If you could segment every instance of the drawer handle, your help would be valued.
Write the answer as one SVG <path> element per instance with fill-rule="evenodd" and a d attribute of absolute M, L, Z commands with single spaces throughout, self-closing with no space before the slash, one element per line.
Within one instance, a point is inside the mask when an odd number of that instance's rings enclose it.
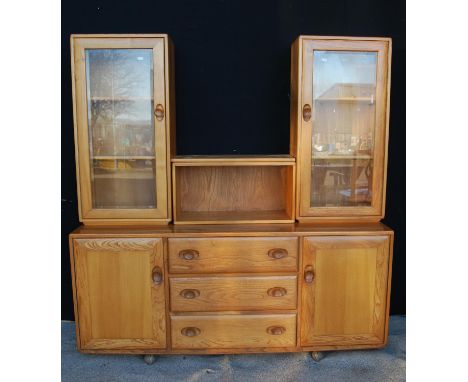
<path fill-rule="evenodd" d="M 280 248 L 276 248 L 268 251 L 268 256 L 274 259 L 280 259 L 284 258 L 288 256 L 288 252 L 286 249 Z"/>
<path fill-rule="evenodd" d="M 307 284 L 311 284 L 313 281 L 315 277 L 313 270 L 311 266 L 307 266 L 304 273 L 304 280 Z"/>
<path fill-rule="evenodd" d="M 282 297 L 286 295 L 287 294 L 287 290 L 285 288 L 279 287 L 273 287 L 275 288 L 270 288 L 267 292 L 268 295 L 274 297 Z"/>
<path fill-rule="evenodd" d="M 189 299 L 193 299 L 199 296 L 200 295 L 200 291 L 195 289 L 185 289 L 181 291 L 180 294 L 183 298 Z"/>
<path fill-rule="evenodd" d="M 199 256 L 199 252 L 195 250 L 191 249 L 186 249 L 188 250 L 183 250 L 179 252 L 179 257 L 184 260 L 193 260 L 198 258 Z"/>
<path fill-rule="evenodd" d="M 162 271 L 160 267 L 154 267 L 152 273 L 152 280 L 155 285 L 159 285 L 161 284 L 163 280 L 163 276 Z"/>
<path fill-rule="evenodd" d="M 186 327 L 181 330 L 181 334 L 185 336 L 190 337 L 198 336 L 201 332 L 202 331 L 198 328 L 194 327 Z"/>
<path fill-rule="evenodd" d="M 271 335 L 282 335 L 286 330 L 287 329 L 281 326 L 272 326 L 267 328 L 267 333 Z"/>

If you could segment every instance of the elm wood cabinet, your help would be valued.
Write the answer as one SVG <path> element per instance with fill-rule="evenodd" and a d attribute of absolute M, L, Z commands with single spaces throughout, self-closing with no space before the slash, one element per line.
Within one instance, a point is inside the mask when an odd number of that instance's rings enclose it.
<path fill-rule="evenodd" d="M 167 35 L 71 35 L 73 100 L 75 133 L 75 150 L 80 221 L 86 224 L 167 224 L 171 219 L 170 153 L 174 140 L 175 125 L 173 55 L 173 46 Z"/>
<path fill-rule="evenodd" d="M 381 223 L 374 224 L 313 226 L 300 224 L 203 225 L 152 227 L 100 227 L 82 226 L 70 235 L 78 350 L 87 353 L 198 354 L 312 351 L 339 349 L 376 348 L 384 346 L 387 339 L 393 232 Z"/>
<path fill-rule="evenodd" d="M 167 35 L 72 35 L 72 61 L 77 171 L 80 220 L 85 224 L 69 235 L 78 350 L 87 353 L 146 353 L 149 363 L 153 354 L 212 354 L 311 351 L 315 360 L 321 350 L 376 348 L 385 346 L 387 340 L 393 242 L 393 231 L 379 222 L 384 215 L 388 129 L 391 39 L 301 36 L 293 43 L 291 62 L 291 155 L 247 156 L 175 156 L 173 47 Z"/>
<path fill-rule="evenodd" d="M 297 157 L 297 194 L 296 215 L 300 222 L 380 221 L 384 217 L 390 93 L 391 38 L 372 38 L 301 36 L 292 44 L 291 52 L 291 154 Z"/>

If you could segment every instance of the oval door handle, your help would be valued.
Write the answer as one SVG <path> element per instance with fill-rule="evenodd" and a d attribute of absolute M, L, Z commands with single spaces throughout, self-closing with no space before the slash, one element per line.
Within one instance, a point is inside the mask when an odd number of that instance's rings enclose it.
<path fill-rule="evenodd" d="M 161 284 L 163 280 L 163 276 L 162 271 L 160 267 L 154 267 L 152 273 L 152 280 L 154 284 L 159 285 Z"/>
<path fill-rule="evenodd" d="M 311 284 L 313 281 L 315 277 L 313 270 L 309 267 L 307 267 L 304 273 L 304 281 L 309 284 Z"/>
<path fill-rule="evenodd" d="M 194 327 L 186 327 L 181 330 L 181 334 L 185 336 L 190 337 L 198 336 L 201 332 L 202 331 L 198 328 Z"/>
<path fill-rule="evenodd" d="M 279 335 L 283 334 L 286 330 L 284 327 L 280 326 L 272 326 L 267 328 L 267 333 L 271 335 Z"/>
<path fill-rule="evenodd" d="M 164 117 L 164 108 L 162 104 L 157 104 L 155 109 L 154 114 L 155 116 L 158 121 L 162 121 Z"/>
<path fill-rule="evenodd" d="M 282 297 L 286 295 L 287 294 L 287 290 L 285 288 L 279 287 L 273 287 L 275 288 L 270 288 L 267 292 L 268 295 L 274 297 Z"/>
<path fill-rule="evenodd" d="M 288 252 L 286 249 L 280 248 L 276 248 L 268 251 L 268 256 L 274 259 L 280 259 L 284 258 L 288 256 Z"/>
<path fill-rule="evenodd" d="M 180 294 L 181 296 L 187 299 L 193 299 L 199 296 L 200 295 L 200 291 L 195 289 L 185 289 L 180 292 Z"/>
<path fill-rule="evenodd" d="M 191 249 L 187 249 L 189 250 L 183 250 L 179 252 L 179 257 L 184 260 L 193 260 L 198 258 L 199 256 L 199 252 L 195 250 Z"/>
<path fill-rule="evenodd" d="M 303 107 L 303 118 L 305 122 L 306 122 L 310 121 L 312 114 L 312 110 L 310 105 L 309 104 L 305 104 Z"/>

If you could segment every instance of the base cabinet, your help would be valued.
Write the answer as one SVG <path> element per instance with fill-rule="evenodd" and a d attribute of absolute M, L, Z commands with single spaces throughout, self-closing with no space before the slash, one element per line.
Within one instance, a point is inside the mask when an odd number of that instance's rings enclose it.
<path fill-rule="evenodd" d="M 303 346 L 350 344 L 380 344 L 384 342 L 387 316 L 387 290 L 389 270 L 389 259 L 390 241 L 388 236 L 325 236 L 304 238 L 303 261 L 302 314 L 301 331 L 301 342 Z"/>
<path fill-rule="evenodd" d="M 393 232 L 381 224 L 362 227 L 314 227 L 273 225 L 266 227 L 230 226 L 151 229 L 81 228 L 71 234 L 72 261 L 78 345 L 80 351 L 90 353 L 205 354 L 307 351 L 382 347 L 386 344 L 393 236 Z"/>
<path fill-rule="evenodd" d="M 166 347 L 166 316 L 164 282 L 163 243 L 162 239 L 141 238 L 124 239 L 118 238 L 107 238 L 103 239 L 73 239 L 75 296 L 75 310 L 80 322 L 77 330 L 79 346 L 83 349 L 150 349 Z"/>

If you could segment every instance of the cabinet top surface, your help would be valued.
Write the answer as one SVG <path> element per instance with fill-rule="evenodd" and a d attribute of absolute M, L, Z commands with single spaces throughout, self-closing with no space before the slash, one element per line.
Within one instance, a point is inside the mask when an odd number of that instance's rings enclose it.
<path fill-rule="evenodd" d="M 169 37 L 168 34 L 71 34 L 70 37 L 72 39 L 97 38 L 165 38 Z"/>
<path fill-rule="evenodd" d="M 297 39 L 324 40 L 343 40 L 364 41 L 385 41 L 390 42 L 393 40 L 389 37 L 367 37 L 359 36 L 361 37 L 343 36 L 329 36 L 307 35 L 301 35 L 297 37 L 299 38 Z"/>
<path fill-rule="evenodd" d="M 74 230 L 70 235 L 73 237 L 85 235 L 94 236 L 167 236 L 172 237 L 193 235 L 198 236 L 275 236 L 279 234 L 287 236 L 323 235 L 362 234 L 388 234 L 394 232 L 389 228 L 381 223 L 357 224 L 325 225 L 294 223 L 296 224 L 260 224 L 212 225 L 201 225 L 179 226 L 171 224 L 166 226 L 148 227 L 129 227 L 81 226 Z"/>

